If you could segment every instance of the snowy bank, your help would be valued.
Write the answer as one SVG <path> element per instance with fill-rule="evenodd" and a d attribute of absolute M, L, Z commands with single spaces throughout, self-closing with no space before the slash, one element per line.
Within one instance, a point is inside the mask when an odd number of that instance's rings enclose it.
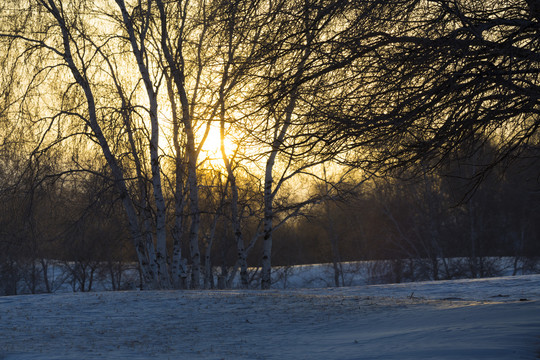
<path fill-rule="evenodd" d="M 0 297 L 0 359 L 310 359 L 534 359 L 540 349 L 540 274 L 476 280 L 463 280 L 336 288 L 258 291 L 165 291 L 82 293 Z"/>

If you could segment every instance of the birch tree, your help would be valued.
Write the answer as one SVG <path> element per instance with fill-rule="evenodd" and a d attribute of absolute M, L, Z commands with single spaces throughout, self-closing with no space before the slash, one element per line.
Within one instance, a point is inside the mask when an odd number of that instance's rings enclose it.
<path fill-rule="evenodd" d="M 247 257 L 249 252 L 260 234 L 256 233 L 246 248 L 243 229 L 241 205 L 235 164 L 238 160 L 238 152 L 241 148 L 240 144 L 236 144 L 236 149 L 227 149 L 226 136 L 227 131 L 235 128 L 235 121 L 234 116 L 235 107 L 245 97 L 239 87 L 246 84 L 245 80 L 251 74 L 247 71 L 257 63 L 261 50 L 259 44 L 262 31 L 260 23 L 268 20 L 268 14 L 261 10 L 262 1 L 243 2 L 239 1 L 217 2 L 220 9 L 218 13 L 222 19 L 218 29 L 220 33 L 218 37 L 224 44 L 221 78 L 217 102 L 218 107 L 220 139 L 220 152 L 227 175 L 227 179 L 230 190 L 230 217 L 237 254 L 237 263 L 231 277 L 235 274 L 237 265 L 240 269 L 240 283 L 242 288 L 247 288 L 249 282 Z M 237 116 L 241 112 L 237 109 Z"/>
<path fill-rule="evenodd" d="M 363 62 L 365 54 L 378 46 L 377 35 L 378 28 L 385 13 L 392 5 L 376 1 L 370 4 L 338 1 L 300 1 L 273 4 L 280 9 L 272 23 L 272 35 L 267 35 L 266 47 L 268 51 L 267 66 L 263 68 L 265 82 L 259 82 L 258 89 L 271 89 L 261 94 L 265 104 L 260 127 L 266 132 L 262 137 L 266 147 L 263 187 L 264 221 L 263 235 L 262 273 L 261 288 L 268 289 L 271 285 L 272 234 L 278 223 L 275 200 L 284 184 L 307 174 L 316 175 L 316 167 L 343 154 L 348 145 L 331 131 L 327 131 L 329 120 L 334 114 L 327 112 L 327 100 L 336 99 L 342 105 L 359 97 L 346 86 L 360 87 L 355 81 L 362 81 L 361 77 L 351 78 L 359 62 Z M 297 202 L 295 206 L 286 208 L 295 210 L 284 218 L 300 211 L 302 207 L 317 200 L 317 196 L 309 197 Z"/>
<path fill-rule="evenodd" d="M 149 231 L 149 219 L 145 217 L 146 211 L 138 212 L 135 203 L 135 195 L 131 191 L 124 169 L 107 134 L 114 120 L 107 116 L 106 106 L 100 101 L 102 87 L 98 77 L 101 66 L 100 57 L 107 48 L 107 39 L 96 47 L 96 38 L 92 39 L 97 30 L 95 20 L 88 16 L 96 9 L 83 3 L 73 2 L 66 4 L 46 0 L 33 2 L 29 8 L 17 8 L 12 15 L 17 16 L 25 15 L 27 19 L 34 21 L 32 15 L 39 16 L 39 22 L 32 22 L 29 33 L 16 28 L 2 29 L 2 39 L 13 44 L 20 44 L 21 50 L 35 56 L 42 68 L 37 68 L 34 77 L 43 75 L 47 82 L 42 79 L 39 85 L 44 86 L 55 81 L 62 94 L 63 98 L 58 107 L 52 109 L 52 115 L 44 118 L 50 121 L 49 131 L 55 123 L 60 130 L 70 122 L 75 121 L 74 126 L 75 132 L 71 136 L 86 136 L 98 145 L 109 167 L 117 190 L 123 203 L 145 284 L 150 288 L 160 287 L 159 268 L 156 258 L 152 235 Z M 45 148 L 53 146 L 55 142 L 49 143 L 49 137 L 46 132 L 42 138 L 41 146 Z"/>

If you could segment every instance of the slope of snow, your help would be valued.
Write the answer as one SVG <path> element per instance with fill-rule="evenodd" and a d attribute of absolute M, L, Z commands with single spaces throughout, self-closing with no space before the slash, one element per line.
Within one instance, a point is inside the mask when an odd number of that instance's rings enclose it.
<path fill-rule="evenodd" d="M 398 284 L 339 288 L 256 291 L 146 291 L 60 294 L 5 297 L 0 298 L 0 359 L 280 359 L 534 359 L 540 349 L 540 275 L 485 279 Z"/>

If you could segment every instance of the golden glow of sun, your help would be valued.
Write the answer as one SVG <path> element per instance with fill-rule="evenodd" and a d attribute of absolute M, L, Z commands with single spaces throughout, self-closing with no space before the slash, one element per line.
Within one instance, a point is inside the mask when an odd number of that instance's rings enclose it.
<path fill-rule="evenodd" d="M 207 137 L 202 147 L 201 152 L 202 154 L 201 161 L 210 161 L 213 165 L 217 165 L 221 166 L 223 162 L 222 158 L 221 149 L 221 145 L 220 130 L 218 126 L 212 125 L 210 129 Z M 235 149 L 235 144 L 226 136 L 224 140 L 225 152 L 228 157 L 230 157 L 234 153 Z"/>

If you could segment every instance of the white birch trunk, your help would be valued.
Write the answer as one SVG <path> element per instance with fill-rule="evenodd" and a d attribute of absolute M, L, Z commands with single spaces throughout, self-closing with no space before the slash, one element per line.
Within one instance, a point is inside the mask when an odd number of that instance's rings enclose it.
<path fill-rule="evenodd" d="M 180 121 L 178 117 L 177 105 L 171 77 L 166 74 L 167 87 L 169 99 L 171 104 L 173 123 L 173 143 L 175 151 L 175 190 L 174 197 L 175 201 L 174 224 L 172 232 L 173 244 L 171 275 L 173 287 L 179 289 L 183 289 L 187 288 L 187 274 L 185 262 L 182 256 L 182 234 L 184 223 L 184 181 L 183 183 L 185 169 L 183 159 L 179 138 L 180 134 Z"/>
<path fill-rule="evenodd" d="M 273 213 L 273 206 L 272 183 L 273 185 L 272 171 L 276 152 L 273 152 L 267 162 L 265 175 L 264 198 L 264 209 L 263 232 L 263 247 L 261 277 L 261 289 L 270 289 L 271 285 L 271 261 L 272 243 L 273 221 L 274 214 Z"/>
<path fill-rule="evenodd" d="M 219 92 L 220 118 L 220 148 L 224 164 L 226 169 L 229 182 L 231 186 L 231 218 L 237 251 L 237 263 L 240 268 L 241 286 L 244 289 L 248 287 L 249 282 L 247 270 L 247 256 L 244 241 L 242 234 L 241 223 L 238 207 L 239 196 L 238 195 L 238 188 L 235 175 L 231 163 L 228 158 L 225 146 L 225 87 L 229 79 L 229 67 L 233 60 L 232 27 L 235 25 L 233 19 L 229 32 L 229 40 L 228 61 L 226 61 Z"/>
<path fill-rule="evenodd" d="M 189 182 L 190 212 L 192 213 L 191 218 L 191 222 L 189 235 L 189 239 L 192 267 L 192 279 L 191 288 L 198 289 L 200 286 L 200 270 L 201 266 L 199 244 L 200 216 L 198 193 L 198 183 L 196 177 L 196 155 L 194 155 L 195 151 L 190 151 L 188 182 Z M 194 143 L 193 138 L 190 142 Z"/>
<path fill-rule="evenodd" d="M 304 73 L 307 60 L 311 52 L 310 46 L 313 39 L 306 24 L 306 42 L 301 59 L 297 67 L 288 103 L 285 109 L 285 118 L 282 124 L 279 123 L 279 119 L 276 118 L 275 136 L 272 143 L 272 148 L 266 164 L 264 188 L 264 209 L 263 232 L 263 249 L 262 266 L 261 289 L 269 289 L 271 285 L 271 261 L 272 243 L 273 223 L 275 214 L 274 213 L 273 203 L 276 192 L 279 188 L 284 180 L 283 179 L 276 185 L 276 189 L 273 189 L 273 169 L 277 155 L 283 145 L 283 142 L 291 125 L 292 117 L 295 108 L 299 93 L 300 81 Z"/>
<path fill-rule="evenodd" d="M 158 274 L 158 266 L 155 254 L 152 227 L 152 215 L 147 202 L 147 192 L 146 179 L 143 173 L 140 157 L 133 134 L 133 129 L 131 121 L 130 105 L 123 92 L 123 90 L 115 74 L 115 68 L 106 56 L 103 55 L 106 62 L 109 66 L 110 72 L 118 94 L 120 96 L 122 104 L 122 116 L 127 135 L 132 157 L 135 164 L 135 168 L 137 176 L 137 182 L 139 193 L 138 208 L 141 209 L 139 216 L 145 243 L 145 253 L 151 267 L 154 274 Z"/>
<path fill-rule="evenodd" d="M 139 39 L 141 45 L 137 42 L 131 18 L 127 12 L 125 5 L 124 0 L 115 0 L 120 8 L 129 37 L 133 53 L 137 60 L 138 67 L 146 89 L 150 105 L 149 113 L 151 125 L 150 154 L 153 192 L 156 210 L 156 222 L 155 226 L 156 238 L 156 260 L 158 268 L 158 278 L 162 288 L 170 288 L 170 280 L 167 263 L 166 224 L 166 208 L 162 190 L 161 177 L 161 169 L 159 157 L 159 132 L 158 109 L 157 97 L 148 68 L 145 61 L 145 48 L 144 44 L 145 36 L 144 30 Z"/>
<path fill-rule="evenodd" d="M 129 195 L 122 170 L 119 166 L 114 156 L 97 120 L 95 101 L 93 93 L 87 80 L 74 63 L 71 49 L 69 32 L 65 22 L 59 10 L 54 3 L 49 3 L 46 7 L 55 18 L 59 25 L 62 32 L 63 44 L 64 50 L 63 57 L 76 81 L 84 92 L 87 103 L 89 117 L 88 124 L 96 137 L 105 157 L 115 181 L 115 185 L 121 197 L 128 221 L 130 232 L 132 236 L 144 283 L 150 288 L 156 287 L 157 283 L 156 273 L 153 270 L 144 241 L 144 237 L 140 230 L 137 215 L 132 201 Z"/>
<path fill-rule="evenodd" d="M 212 222 L 209 235 L 208 235 L 205 253 L 205 266 L 204 289 L 210 289 L 214 287 L 213 273 L 212 266 L 211 255 L 213 243 L 215 236 L 217 224 L 219 220 L 220 215 L 218 212 L 215 216 Z"/>
<path fill-rule="evenodd" d="M 175 59 L 170 50 L 168 42 L 168 37 L 167 20 L 164 5 L 161 0 L 157 0 L 156 3 L 160 12 L 161 30 L 161 43 L 164 55 L 171 72 L 172 78 L 177 89 L 182 109 L 182 120 L 187 140 L 187 147 L 186 152 L 188 159 L 188 176 L 189 208 L 191 215 L 191 222 L 189 234 L 189 240 L 192 265 L 192 279 L 191 288 L 200 288 L 200 257 L 199 242 L 200 214 L 198 194 L 197 165 L 197 160 L 198 156 L 195 144 L 195 139 L 189 103 L 185 87 L 185 76 L 183 67 L 184 61 L 182 51 L 182 40 L 181 35 L 178 39 L 178 55 L 179 59 Z"/>
<path fill-rule="evenodd" d="M 241 287 L 245 289 L 248 288 L 249 282 L 248 273 L 247 254 L 241 229 L 241 225 L 239 216 L 238 211 L 238 191 L 237 186 L 235 181 L 231 186 L 233 194 L 233 197 L 231 207 L 232 205 L 233 219 L 232 217 L 234 231 L 235 235 L 235 241 L 237 245 L 237 252 L 238 262 L 240 269 Z"/>
<path fill-rule="evenodd" d="M 173 244 L 172 263 L 171 274 L 173 286 L 178 289 L 185 289 L 187 286 L 187 273 L 184 259 L 182 255 L 182 235 L 184 215 L 183 214 L 184 204 L 183 185 L 182 181 L 178 177 L 183 175 L 183 171 L 181 174 L 178 170 L 179 164 L 177 159 L 176 163 L 177 169 L 176 173 L 175 198 L 175 207 L 174 224 L 172 232 Z"/>
<path fill-rule="evenodd" d="M 211 251 L 213 240 L 214 239 L 210 238 L 207 245 L 205 252 L 205 264 L 204 289 L 212 289 L 214 285 L 213 279 L 213 275 L 211 257 Z"/>

